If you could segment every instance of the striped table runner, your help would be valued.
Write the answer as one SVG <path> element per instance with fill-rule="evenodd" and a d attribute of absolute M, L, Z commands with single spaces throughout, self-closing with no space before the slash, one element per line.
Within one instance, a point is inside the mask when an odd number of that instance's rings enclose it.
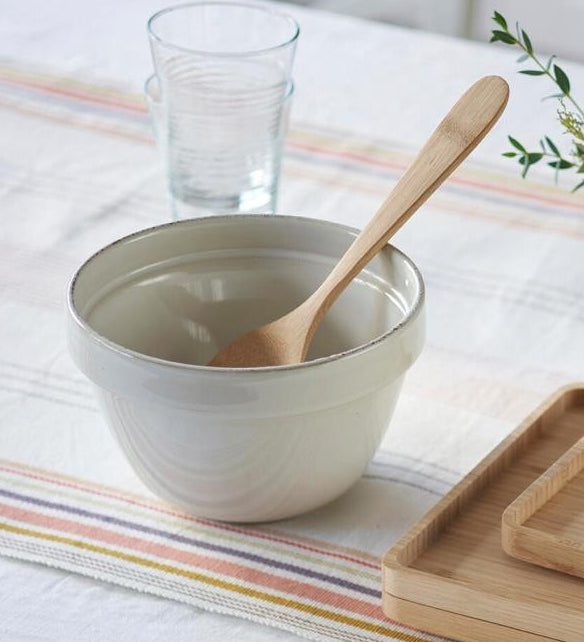
<path fill-rule="evenodd" d="M 188 516 L 146 494 L 118 460 L 119 455 L 103 429 L 89 387 L 69 363 L 62 335 L 62 299 L 68 277 L 82 258 L 113 238 L 166 219 L 166 200 L 143 99 L 112 87 L 90 85 L 4 64 L 0 68 L 0 112 L 6 124 L 0 158 L 0 202 L 6 214 L 0 257 L 0 339 L 5 347 L 0 360 L 0 553 L 281 628 L 316 640 L 439 640 L 386 619 L 381 612 L 380 555 L 551 390 L 579 377 L 584 349 L 581 287 L 584 277 L 584 200 L 546 182 L 524 182 L 506 170 L 469 163 L 456 173 L 395 241 L 419 263 L 428 286 L 428 340 L 425 352 L 409 376 L 391 430 L 363 478 L 344 498 L 307 516 L 268 526 L 234 526 Z M 351 133 L 318 130 L 305 123 L 293 123 L 285 160 L 280 210 L 362 225 L 412 158 L 411 150 L 387 141 L 362 140 Z M 67 149 L 77 161 L 71 164 L 60 150 Z M 119 473 L 119 483 L 107 484 Z"/>
<path fill-rule="evenodd" d="M 318 639 L 369 640 L 395 639 L 409 641 L 436 639 L 387 620 L 380 610 L 381 591 L 379 560 L 365 552 L 329 546 L 325 543 L 268 529 L 248 528 L 214 522 L 185 515 L 162 503 L 53 473 L 8 462 L 0 462 L 0 551 L 4 554 L 53 566 L 202 607 L 250 618 L 268 624 L 282 626 Z"/>

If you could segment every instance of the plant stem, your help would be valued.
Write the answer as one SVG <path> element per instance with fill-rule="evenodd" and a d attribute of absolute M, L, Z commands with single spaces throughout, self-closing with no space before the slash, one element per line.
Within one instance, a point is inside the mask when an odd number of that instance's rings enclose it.
<path fill-rule="evenodd" d="M 522 50 L 537 64 L 544 73 L 546 75 L 556 84 L 557 84 L 556 80 L 552 73 L 550 73 L 549 69 L 541 63 L 539 59 L 525 47 L 519 38 L 517 38 L 517 43 Z M 570 93 L 565 94 L 565 96 L 572 104 L 582 117 L 584 119 L 584 111 L 579 105 L 573 98 Z"/>

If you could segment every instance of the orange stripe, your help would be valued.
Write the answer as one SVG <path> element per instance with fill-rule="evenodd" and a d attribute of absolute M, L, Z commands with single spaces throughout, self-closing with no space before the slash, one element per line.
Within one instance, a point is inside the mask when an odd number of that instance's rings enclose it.
<path fill-rule="evenodd" d="M 262 571 L 218 558 L 211 558 L 189 550 L 181 550 L 155 541 L 151 541 L 109 530 L 99 526 L 92 526 L 6 504 L 0 503 L 0 514 L 13 520 L 78 536 L 92 539 L 104 543 L 187 565 L 201 568 L 208 571 L 215 572 L 234 578 L 243 578 L 247 581 L 268 588 L 289 593 L 298 597 L 302 597 L 338 608 L 342 603 L 342 608 L 358 614 L 376 619 L 384 619 L 378 605 L 302 582 Z"/>
<path fill-rule="evenodd" d="M 125 110 L 135 113 L 143 113 L 147 111 L 146 106 L 139 101 L 138 96 L 120 91 L 113 93 L 113 98 L 103 98 L 104 92 L 99 93 L 93 85 L 81 91 L 66 88 L 62 87 L 63 79 L 49 77 L 46 81 L 38 82 L 28 80 L 21 75 L 16 74 L 12 75 L 5 70 L 3 77 L 9 84 L 25 86 L 91 103 L 91 102 Z M 549 205 L 557 205 L 578 211 L 582 210 L 582 201 L 575 196 L 571 200 L 539 194 L 535 194 L 531 191 L 519 189 L 468 178 L 455 174 L 449 179 L 454 183 L 466 186 L 518 197 L 527 201 L 542 202 Z M 344 158 L 375 166 L 400 170 L 404 170 L 407 165 L 386 160 L 379 160 L 363 153 L 347 151 L 336 151 L 326 144 L 316 145 L 299 141 L 289 140 L 290 146 L 307 151 L 326 154 L 333 157 Z M 383 155 L 386 150 L 379 150 Z"/>
<path fill-rule="evenodd" d="M 584 232 L 575 228 L 571 218 L 572 227 L 562 227 L 558 225 L 546 224 L 550 217 L 536 221 L 531 221 L 526 218 L 510 218 L 503 209 L 498 213 L 491 212 L 487 207 L 477 208 L 475 204 L 469 212 L 469 206 L 461 205 L 453 196 L 437 193 L 430 202 L 430 206 L 438 208 L 446 213 L 459 215 L 472 218 L 482 218 L 490 221 L 494 221 L 505 227 L 515 227 L 550 232 L 572 238 L 584 238 Z M 337 177 L 327 178 L 313 172 L 288 167 L 285 171 L 286 175 L 291 177 L 311 180 L 317 183 L 332 186 L 342 185 L 342 187 L 370 195 L 381 196 L 387 194 L 387 188 L 370 186 L 354 181 L 340 181 Z M 509 204 L 508 209 L 516 206 Z"/>
<path fill-rule="evenodd" d="M 584 238 L 584 229 L 580 230 L 573 227 L 562 227 L 558 225 L 547 224 L 547 219 L 533 221 L 523 218 L 511 218 L 503 212 L 499 214 L 493 212 L 487 208 L 483 207 L 475 207 L 470 213 L 466 207 L 445 199 L 440 202 L 440 208 L 449 213 L 458 215 L 467 216 L 493 221 L 505 227 L 509 227 L 524 228 L 532 230 L 549 232 L 571 238 Z"/>
<path fill-rule="evenodd" d="M 15 86 L 22 86 L 40 90 L 51 94 L 63 96 L 76 99 L 85 102 L 98 104 L 128 111 L 135 113 L 145 113 L 147 108 L 143 101 L 139 103 L 137 97 L 131 94 L 117 93 L 113 99 L 104 98 L 96 92 L 91 90 L 84 92 L 65 87 L 61 79 L 55 81 L 60 84 L 48 84 L 44 82 L 36 82 L 20 76 L 16 78 L 10 75 L 3 75 L 2 80 L 6 83 Z M 122 98 L 128 99 L 128 103 L 122 102 Z"/>
<path fill-rule="evenodd" d="M 522 221 L 505 219 L 489 213 L 485 210 L 481 213 L 474 208 L 471 213 L 457 205 L 453 205 L 448 208 L 462 215 L 474 217 L 479 216 L 483 218 L 495 220 L 506 226 L 539 229 L 554 232 L 569 237 L 581 238 L 584 233 L 573 229 L 563 229 L 559 227 Z M 75 123 L 76 127 L 112 135 L 148 145 L 154 145 L 153 137 L 109 127 L 94 123 L 80 121 Z M 7 108 L 71 126 L 71 120 L 65 117 L 49 113 L 45 111 L 30 109 L 20 105 L 16 105 L 11 102 L 4 102 L 0 96 L 0 105 Z M 328 179 L 313 173 L 287 169 L 285 175 L 312 179 L 321 184 L 338 185 L 339 181 L 335 179 Z M 354 182 L 350 184 L 343 180 L 342 185 L 361 192 L 379 195 L 386 195 L 386 189 L 369 187 Z M 581 210 L 583 204 L 573 204 L 546 197 L 533 196 L 531 200 L 552 204 L 559 204 L 572 209 Z M 526 193 L 490 185 L 486 190 L 514 193 L 520 196 Z M 291 137 L 287 142 L 286 146 L 301 148 L 301 144 L 295 143 Z M 457 182 L 456 176 L 451 176 L 448 181 Z M 320 149 L 324 154 L 329 153 L 324 149 Z M 395 166 L 404 169 L 405 165 Z"/>
<path fill-rule="evenodd" d="M 371 562 L 339 553 L 334 550 L 327 550 L 325 542 L 317 542 L 311 539 L 312 546 L 288 539 L 283 536 L 238 527 L 197 517 L 161 506 L 146 502 L 140 498 L 122 494 L 106 487 L 98 487 L 82 484 L 73 478 L 69 478 L 43 475 L 40 471 L 21 465 L 14 464 L 4 461 L 0 466 L 0 470 L 32 479 L 82 491 L 99 496 L 117 500 L 166 515 L 175 517 L 221 530 L 273 542 L 284 544 L 292 547 L 351 562 L 377 570 L 380 568 L 379 562 Z M 355 555 L 360 551 L 352 551 Z"/>
<path fill-rule="evenodd" d="M 576 202 L 576 196 L 571 200 L 546 196 L 515 188 L 511 188 L 498 184 L 486 183 L 479 180 L 464 177 L 455 172 L 448 180 L 453 183 L 489 191 L 494 191 L 502 194 L 520 197 L 522 199 L 554 205 L 559 205 L 566 208 L 581 211 L 583 203 L 582 201 Z M 332 157 L 345 158 L 375 166 L 403 171 L 407 168 L 407 164 L 393 162 L 386 160 L 379 160 L 357 152 L 343 151 L 336 151 L 330 148 L 321 147 L 312 144 L 290 141 L 292 147 L 315 153 L 323 153 Z"/>
<path fill-rule="evenodd" d="M 127 131 L 123 131 L 118 128 L 114 128 L 93 122 L 87 122 L 79 120 L 74 122 L 74 126 L 77 128 L 113 135 L 119 138 L 125 138 L 133 141 L 150 145 L 154 144 L 153 136 L 143 135 Z M 35 109 L 27 107 L 21 104 L 16 104 L 11 101 L 5 101 L 0 95 L 0 106 L 14 111 L 67 125 L 71 128 L 72 124 L 71 119 L 42 109 Z"/>
<path fill-rule="evenodd" d="M 251 598 L 257 599 L 343 624 L 405 642 L 423 642 L 423 638 L 358 619 L 339 613 L 334 612 L 312 604 L 307 604 L 286 598 L 256 590 L 216 578 L 210 577 L 198 572 L 185 569 L 154 561 L 134 555 L 57 535 L 35 531 L 0 522 L 0 529 L 18 535 L 40 539 L 60 544 L 67 545 L 90 552 L 112 557 L 158 571 L 185 578 L 212 586 L 219 589 L 235 592 Z"/>
<path fill-rule="evenodd" d="M 89 495 L 81 496 L 74 491 L 56 486 L 42 487 L 37 483 L 21 479 L 2 479 L 0 470 L 0 494 L 3 488 L 23 492 L 42 493 L 47 494 L 51 501 L 74 502 L 70 505 L 81 503 L 84 509 L 114 511 L 116 515 L 122 513 L 125 517 L 139 519 L 139 527 L 154 519 L 157 527 L 170 529 L 169 534 L 182 534 L 186 537 L 190 534 L 202 536 L 213 542 L 218 541 L 220 545 L 233 546 L 237 554 L 243 552 L 243 547 L 261 551 L 274 556 L 275 561 L 286 558 L 292 558 L 302 563 L 315 564 L 333 575 L 337 570 L 378 584 L 381 576 L 379 562 L 376 573 L 332 560 L 327 555 L 307 554 L 302 550 L 281 546 L 276 542 L 258 540 L 227 532 L 208 530 L 204 525 L 180 522 L 175 519 L 159 515 L 149 515 L 146 510 L 125 505 L 113 504 L 107 500 Z"/>

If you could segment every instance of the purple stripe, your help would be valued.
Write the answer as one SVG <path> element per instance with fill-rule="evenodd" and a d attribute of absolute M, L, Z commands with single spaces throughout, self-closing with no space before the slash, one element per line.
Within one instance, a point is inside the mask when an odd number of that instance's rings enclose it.
<path fill-rule="evenodd" d="M 206 550 L 230 555 L 280 570 L 291 572 L 296 574 L 325 582 L 379 599 L 381 598 L 381 591 L 364 586 L 330 575 L 315 571 L 292 564 L 275 560 L 251 553 L 173 533 L 141 524 L 67 505 L 20 494 L 0 488 L 0 495 L 46 508 L 57 510 L 107 523 L 147 534 L 154 535 L 183 544 L 194 546 Z"/>
<path fill-rule="evenodd" d="M 72 96 L 48 96 L 46 90 L 8 83 L 0 79 L 0 93 L 24 93 L 40 103 L 54 102 L 81 112 L 91 112 L 104 115 L 119 121 L 133 122 L 143 126 L 147 132 L 148 117 L 147 112 L 129 113 L 114 104 L 103 105 L 92 101 L 92 95 L 88 93 L 85 99 Z M 537 213 L 558 218 L 580 219 L 582 213 L 557 203 L 551 204 L 535 202 L 531 199 L 527 199 L 520 194 L 493 194 L 488 187 L 458 185 L 447 182 L 442 187 L 442 192 L 449 192 L 455 195 L 470 196 L 481 199 L 485 202 L 500 205 L 523 203 L 528 207 L 531 213 Z M 323 152 L 297 150 L 287 146 L 286 155 L 293 158 L 308 159 L 311 163 L 331 166 L 343 169 L 350 169 L 362 174 L 380 177 L 385 179 L 398 177 L 402 172 L 389 168 L 383 168 L 372 166 L 358 159 L 341 159 L 328 157 L 323 158 L 322 154 L 327 154 L 326 148 Z"/>
<path fill-rule="evenodd" d="M 384 476 L 366 473 L 362 475 L 363 478 L 371 480 L 382 481 L 404 485 L 432 494 L 438 497 L 442 497 L 445 493 L 433 490 L 419 484 L 411 482 L 406 482 L 395 477 Z"/>
<path fill-rule="evenodd" d="M 547 216 L 552 215 L 556 218 L 562 218 L 581 219 L 581 212 L 572 209 L 557 203 L 551 204 L 537 202 L 526 198 L 519 194 L 503 194 L 490 192 L 488 187 L 460 185 L 447 182 L 441 186 L 441 192 L 448 193 L 457 196 L 477 198 L 487 203 L 491 203 L 501 206 L 522 204 L 529 209 L 530 213 L 535 213 Z M 335 167 L 368 176 L 373 176 L 387 180 L 398 179 L 403 172 L 389 168 L 372 166 L 363 161 L 355 159 L 340 159 L 320 156 L 321 152 L 299 150 L 287 146 L 285 152 L 287 157 L 306 161 L 313 164 Z M 326 149 L 321 154 L 327 154 Z"/>
<path fill-rule="evenodd" d="M 149 117 L 145 107 L 142 112 L 124 110 L 119 103 L 109 103 L 95 102 L 91 94 L 84 98 L 63 94 L 57 94 L 49 93 L 52 87 L 42 88 L 16 84 L 0 79 L 0 94 L 34 99 L 39 104 L 51 105 L 62 107 L 72 108 L 79 113 L 92 113 L 107 117 L 111 120 L 123 121 L 127 123 L 135 123 L 143 126 L 145 131 L 150 132 Z"/>

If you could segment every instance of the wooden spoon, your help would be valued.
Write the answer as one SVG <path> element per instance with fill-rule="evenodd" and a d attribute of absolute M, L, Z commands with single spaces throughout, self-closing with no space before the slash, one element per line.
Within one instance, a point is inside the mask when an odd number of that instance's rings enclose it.
<path fill-rule="evenodd" d="M 383 247 L 389 239 L 429 197 L 480 142 L 493 126 L 503 111 L 508 99 L 509 89 L 507 83 L 499 76 L 487 76 L 475 83 L 458 101 L 439 125 L 372 219 L 355 240 L 320 287 L 299 306 L 281 318 L 237 338 L 221 351 L 209 362 L 209 366 L 228 367 L 253 367 L 274 366 L 299 363 L 305 359 L 312 338 L 326 312 L 349 283 Z"/>

